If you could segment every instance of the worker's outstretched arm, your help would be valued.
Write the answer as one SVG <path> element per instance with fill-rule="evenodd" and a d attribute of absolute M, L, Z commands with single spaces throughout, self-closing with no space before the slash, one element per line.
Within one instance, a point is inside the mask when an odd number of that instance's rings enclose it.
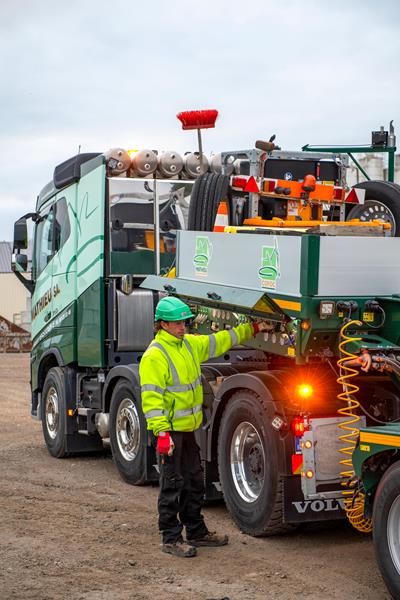
<path fill-rule="evenodd" d="M 168 412 L 165 408 L 164 397 L 169 366 L 166 360 L 159 350 L 154 349 L 142 358 L 139 369 L 142 401 L 142 409 L 147 422 L 147 427 L 157 435 L 161 431 L 170 431 L 171 427 Z"/>
<path fill-rule="evenodd" d="M 185 336 L 192 348 L 196 353 L 200 363 L 212 358 L 217 357 L 231 349 L 234 346 L 239 345 L 253 337 L 258 330 L 258 326 L 253 326 L 253 324 L 247 323 L 228 330 L 224 330 L 210 335 L 193 335 L 189 334 Z"/>

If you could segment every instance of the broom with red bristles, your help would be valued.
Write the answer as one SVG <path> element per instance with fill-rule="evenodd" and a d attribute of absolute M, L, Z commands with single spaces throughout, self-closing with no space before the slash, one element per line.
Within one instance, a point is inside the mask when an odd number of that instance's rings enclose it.
<path fill-rule="evenodd" d="M 200 171 L 202 171 L 203 157 L 201 133 L 201 129 L 214 128 L 216 120 L 218 116 L 218 111 L 214 109 L 207 110 L 198 110 L 184 111 L 177 114 L 177 118 L 181 121 L 183 130 L 191 130 L 196 129 L 198 136 L 199 155 L 200 161 Z"/>

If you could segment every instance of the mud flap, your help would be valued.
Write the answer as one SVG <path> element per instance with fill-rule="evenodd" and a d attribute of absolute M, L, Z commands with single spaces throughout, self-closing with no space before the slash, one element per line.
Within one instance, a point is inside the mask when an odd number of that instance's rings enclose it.
<path fill-rule="evenodd" d="M 325 521 L 345 518 L 345 513 L 343 507 L 343 500 L 340 496 L 340 492 L 338 492 L 338 497 L 325 499 L 321 499 L 305 500 L 301 487 L 301 479 L 299 475 L 291 475 L 283 477 L 283 521 L 286 523 L 295 523 Z"/>
<path fill-rule="evenodd" d="M 86 435 L 78 433 L 78 421 L 76 416 L 70 417 L 66 416 L 66 424 L 65 447 L 66 453 L 71 454 L 77 454 L 103 451 L 103 443 L 101 438 L 97 431 L 89 435 Z M 71 409 L 75 411 L 76 407 L 76 369 L 68 367 L 63 367 L 66 410 Z"/>

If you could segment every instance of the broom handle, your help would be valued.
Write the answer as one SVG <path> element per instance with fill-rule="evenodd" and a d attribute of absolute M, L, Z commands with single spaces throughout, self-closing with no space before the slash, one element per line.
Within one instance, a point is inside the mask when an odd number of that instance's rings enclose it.
<path fill-rule="evenodd" d="M 202 170 L 203 164 L 202 157 L 203 155 L 202 146 L 201 129 L 197 129 L 198 139 L 199 154 L 200 160 L 200 174 L 202 174 Z"/>

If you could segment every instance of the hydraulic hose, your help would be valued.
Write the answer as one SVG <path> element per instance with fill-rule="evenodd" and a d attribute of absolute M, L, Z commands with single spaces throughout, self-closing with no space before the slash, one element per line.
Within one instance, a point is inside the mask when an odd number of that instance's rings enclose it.
<path fill-rule="evenodd" d="M 343 457 L 339 463 L 344 467 L 340 474 L 343 480 L 341 484 L 347 488 L 342 491 L 344 499 L 344 506 L 347 518 L 357 530 L 367 533 L 372 530 L 372 520 L 364 517 L 364 509 L 365 497 L 363 493 L 356 485 L 354 468 L 352 462 L 352 455 L 356 445 L 360 429 L 355 425 L 361 420 L 356 411 L 361 406 L 354 396 L 359 391 L 359 387 L 349 380 L 358 375 L 357 370 L 349 366 L 348 362 L 358 360 L 357 356 L 347 350 L 346 346 L 352 342 L 361 341 L 362 338 L 346 333 L 351 326 L 362 326 L 361 321 L 353 320 L 344 324 L 339 333 L 340 339 L 339 347 L 340 357 L 337 363 L 340 370 L 340 375 L 336 382 L 342 386 L 343 390 L 337 397 L 345 405 L 338 410 L 339 415 L 346 417 L 346 421 L 340 422 L 339 427 L 343 433 L 338 436 L 343 445 L 339 451 Z"/>

